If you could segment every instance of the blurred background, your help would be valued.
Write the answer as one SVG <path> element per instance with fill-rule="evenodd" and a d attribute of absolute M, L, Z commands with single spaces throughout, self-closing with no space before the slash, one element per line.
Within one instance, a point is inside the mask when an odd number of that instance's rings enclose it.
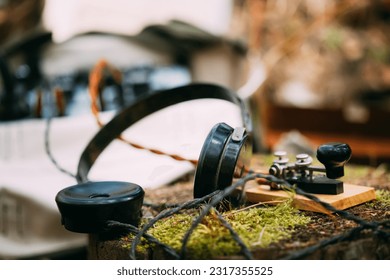
<path fill-rule="evenodd" d="M 30 258 L 76 256 L 85 245 L 87 237 L 68 233 L 61 227 L 54 197 L 59 190 L 75 183 L 74 178 L 58 171 L 46 154 L 48 141 L 62 167 L 74 173 L 82 150 L 99 128 L 91 111 L 90 74 L 103 59 L 111 68 L 103 72 L 103 82 L 98 100 L 100 115 L 105 121 L 134 101 L 155 91 L 198 82 L 217 84 L 235 91 L 249 106 L 254 126 L 255 152 L 267 154 L 279 148 L 291 153 L 306 152 L 313 154 L 317 146 L 325 142 L 340 141 L 351 145 L 353 153 L 351 161 L 375 166 L 390 162 L 390 0 L 384 0 L 211 0 L 207 1 L 179 0 L 153 1 L 105 0 L 0 0 L 0 258 Z M 132 127 L 125 135 L 143 145 L 197 159 L 204 138 L 212 125 L 219 121 L 240 126 L 240 113 L 235 106 L 209 100 L 171 109 Z M 115 144 L 103 154 L 103 160 L 92 171 L 92 178 L 134 181 L 146 187 L 158 187 L 193 171 L 193 166 Z M 52 129 L 48 138 L 48 118 L 53 119 Z M 119 81 L 112 73 L 112 68 L 121 74 Z"/>
<path fill-rule="evenodd" d="M 266 80 L 258 95 L 263 111 L 262 120 L 265 131 L 265 147 L 271 147 L 278 142 L 282 132 L 296 130 L 316 144 L 337 139 L 349 143 L 353 148 L 353 160 L 363 160 L 367 163 L 378 164 L 389 159 L 389 131 L 385 124 L 390 120 L 389 109 L 389 88 L 390 82 L 389 69 L 389 15 L 390 1 L 345 1 L 248 1 L 248 7 L 251 26 L 249 48 L 259 52 L 260 57 L 266 68 Z M 290 135 L 291 139 L 295 138 L 295 134 Z"/>
<path fill-rule="evenodd" d="M 125 73 L 121 88 L 124 92 L 121 98 L 116 97 L 109 83 L 103 110 L 108 110 L 122 106 L 145 92 L 197 81 L 215 83 L 237 90 L 249 81 L 253 83 L 242 96 L 254 101 L 253 115 L 259 126 L 257 144 L 259 149 L 269 150 L 279 143 L 283 132 L 295 132 L 282 138 L 292 142 L 298 131 L 317 144 L 337 137 L 354 145 L 354 158 L 375 164 L 390 157 L 389 132 L 385 125 L 388 119 L 390 74 L 389 61 L 389 0 L 364 1 L 318 1 L 214 0 L 206 4 L 189 1 L 170 1 L 166 4 L 157 4 L 152 1 L 115 1 L 111 6 L 100 0 L 91 4 L 86 1 L 40 1 L 2 0 L 1 5 L 0 26 L 2 53 L 2 83 L 0 114 L 1 120 L 29 117 L 42 117 L 49 114 L 42 91 L 59 86 L 63 92 L 64 103 L 56 114 L 70 115 L 89 110 L 78 88 L 87 86 L 88 73 L 100 58 L 104 58 Z"/>

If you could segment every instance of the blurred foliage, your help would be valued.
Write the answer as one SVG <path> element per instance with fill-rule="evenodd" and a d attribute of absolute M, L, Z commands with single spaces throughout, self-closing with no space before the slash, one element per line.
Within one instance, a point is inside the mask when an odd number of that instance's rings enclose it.
<path fill-rule="evenodd" d="M 320 100 L 321 106 L 326 107 L 342 106 L 347 101 L 359 99 L 359 96 L 367 92 L 381 92 L 386 103 L 377 103 L 382 106 L 390 103 L 390 0 L 331 0 L 327 1 L 305 0 L 245 0 L 249 21 L 248 32 L 250 48 L 253 52 L 257 52 L 266 65 L 268 72 L 268 83 L 275 89 L 274 93 L 277 97 L 286 82 L 293 81 L 302 84 L 317 98 L 312 100 Z"/>

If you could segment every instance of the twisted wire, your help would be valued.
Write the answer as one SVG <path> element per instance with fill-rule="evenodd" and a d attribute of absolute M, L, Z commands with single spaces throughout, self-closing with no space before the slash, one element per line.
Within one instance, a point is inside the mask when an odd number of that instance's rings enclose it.
<path fill-rule="evenodd" d="M 184 203 L 183 204 L 171 209 L 167 209 L 161 212 L 153 218 L 147 223 L 144 226 L 134 238 L 131 245 L 130 253 L 129 255 L 131 259 L 135 259 L 136 257 L 136 248 L 139 244 L 141 240 L 142 235 L 146 233 L 155 223 L 164 218 L 166 218 L 175 214 L 185 209 L 189 209 L 197 207 L 207 200 L 214 196 L 216 194 L 220 192 L 219 190 L 212 193 L 201 198 L 197 198 L 193 200 L 188 201 Z"/>
<path fill-rule="evenodd" d="M 249 260 L 253 260 L 254 258 L 250 250 L 243 241 L 237 233 L 232 227 L 223 217 L 219 211 L 214 208 L 214 210 L 216 213 L 218 218 L 221 223 L 229 232 L 233 239 L 239 246 L 241 250 L 241 252 L 244 256 L 245 258 Z"/>
<path fill-rule="evenodd" d="M 258 173 L 254 173 L 250 172 L 245 176 L 241 178 L 236 182 L 213 196 L 210 202 L 207 204 L 205 206 L 199 215 L 194 221 L 184 236 L 182 242 L 182 246 L 180 254 L 181 258 L 185 258 L 187 251 L 187 245 L 190 238 L 192 234 L 196 227 L 200 224 L 203 219 L 209 212 L 209 211 L 227 197 L 235 190 L 240 187 L 244 187 L 247 182 L 258 178 L 262 178 L 272 180 L 276 183 L 280 183 L 285 181 L 278 178 L 274 177 L 270 175 L 265 175 Z"/>
<path fill-rule="evenodd" d="M 349 213 L 349 212 L 342 210 L 340 210 L 336 208 L 330 204 L 322 201 L 319 198 L 312 194 L 304 191 L 297 187 L 296 186 L 295 191 L 296 193 L 306 197 L 319 204 L 325 208 L 327 210 L 344 218 L 355 222 L 360 225 L 364 226 L 366 228 L 378 228 L 378 223 L 376 222 L 368 222 L 363 219 L 362 219 L 355 215 Z"/>
<path fill-rule="evenodd" d="M 51 127 L 52 117 L 48 117 L 46 120 L 46 124 L 44 136 L 44 142 L 45 152 L 49 159 L 58 170 L 64 174 L 65 174 L 75 179 L 76 179 L 76 175 L 70 171 L 62 167 L 59 163 L 55 158 L 53 154 L 52 154 L 50 142 L 50 133 Z"/>
<path fill-rule="evenodd" d="M 366 229 L 367 228 L 361 225 L 351 229 L 346 233 L 344 233 L 331 237 L 311 246 L 291 253 L 282 258 L 286 260 L 301 259 L 310 255 L 319 249 L 320 249 L 329 245 L 338 243 L 350 239 L 355 235 Z M 378 222 L 378 226 L 385 225 L 386 229 L 390 227 L 390 221 Z M 385 239 L 389 239 L 390 233 L 386 233 L 382 231 L 378 235 Z"/>
<path fill-rule="evenodd" d="M 49 159 L 55 167 L 58 170 L 62 173 L 67 175 L 75 179 L 76 179 L 76 175 L 72 172 L 61 166 L 61 164 L 57 161 L 52 152 L 51 145 L 50 137 L 51 127 L 52 120 L 54 115 L 52 106 L 48 108 L 52 110 L 51 111 L 46 119 L 45 131 L 44 132 L 44 144 L 45 152 Z M 63 97 L 63 93 L 60 88 L 56 88 L 54 92 L 58 109 L 60 113 L 63 113 L 64 108 L 63 107 L 63 100 L 59 101 L 62 95 Z M 39 92 L 39 96 L 42 96 L 42 92 L 40 90 Z M 40 104 L 39 113 L 39 115 L 42 109 Z"/>
<path fill-rule="evenodd" d="M 108 70 L 109 72 L 117 83 L 120 84 L 122 79 L 120 71 L 112 66 L 105 60 L 100 60 L 93 68 L 90 73 L 89 80 L 89 91 L 91 102 L 91 111 L 99 127 L 105 126 L 99 117 L 99 113 L 100 109 L 97 102 L 101 92 L 103 86 L 104 76 L 104 70 Z M 167 156 L 177 161 L 182 161 L 189 162 L 195 166 L 197 165 L 198 161 L 194 159 L 188 159 L 177 154 L 173 154 L 164 152 L 158 149 L 150 148 L 144 146 L 130 141 L 126 139 L 120 135 L 118 139 L 136 149 L 145 150 L 157 155 L 162 155 Z"/>
<path fill-rule="evenodd" d="M 142 233 L 142 237 L 144 237 L 148 242 L 153 243 L 158 245 L 166 252 L 176 259 L 179 259 L 180 257 L 173 248 L 168 245 L 161 242 L 159 240 L 152 236 L 146 233 Z M 110 220 L 111 221 L 107 221 L 106 226 L 112 228 L 117 227 L 115 228 L 119 228 L 126 229 L 132 233 L 136 234 L 140 234 L 140 230 L 136 227 L 130 224 L 128 224 Z"/>

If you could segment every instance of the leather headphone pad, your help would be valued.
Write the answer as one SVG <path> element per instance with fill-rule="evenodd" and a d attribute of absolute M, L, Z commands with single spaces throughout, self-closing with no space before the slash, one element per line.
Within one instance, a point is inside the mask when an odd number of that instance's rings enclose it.
<path fill-rule="evenodd" d="M 235 141 L 230 137 L 225 146 L 225 148 L 221 156 L 217 175 L 218 181 L 217 179 L 218 188 L 223 189 L 231 185 L 233 181 L 235 173 L 238 168 L 242 168 L 236 176 L 241 176 L 244 171 L 243 169 L 248 168 L 250 160 L 252 153 L 252 147 L 250 137 L 246 133 L 240 141 Z"/>
<path fill-rule="evenodd" d="M 223 151 L 228 140 L 234 129 L 225 123 L 218 123 L 212 128 L 207 137 L 203 145 L 199 158 L 198 164 L 195 175 L 194 184 L 194 188 L 193 192 L 195 198 L 199 198 L 204 196 L 216 190 L 217 190 L 217 176 L 220 159 L 222 155 Z"/>

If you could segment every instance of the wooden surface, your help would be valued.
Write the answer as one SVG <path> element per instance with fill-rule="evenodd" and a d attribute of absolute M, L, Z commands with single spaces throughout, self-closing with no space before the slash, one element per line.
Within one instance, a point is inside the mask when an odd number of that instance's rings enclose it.
<path fill-rule="evenodd" d="M 323 206 L 301 195 L 294 195 L 293 193 L 282 190 L 270 190 L 270 187 L 265 185 L 259 185 L 255 182 L 247 183 L 246 192 L 247 200 L 253 203 L 264 202 L 268 203 L 273 202 L 278 203 L 291 197 L 293 197 L 293 202 L 294 206 L 301 210 L 305 210 L 310 211 L 324 213 L 330 213 Z M 330 195 L 318 194 L 316 195 L 320 200 L 328 203 L 340 211 L 375 199 L 375 192 L 374 188 L 348 184 L 344 184 L 344 192 L 337 195 Z"/>

